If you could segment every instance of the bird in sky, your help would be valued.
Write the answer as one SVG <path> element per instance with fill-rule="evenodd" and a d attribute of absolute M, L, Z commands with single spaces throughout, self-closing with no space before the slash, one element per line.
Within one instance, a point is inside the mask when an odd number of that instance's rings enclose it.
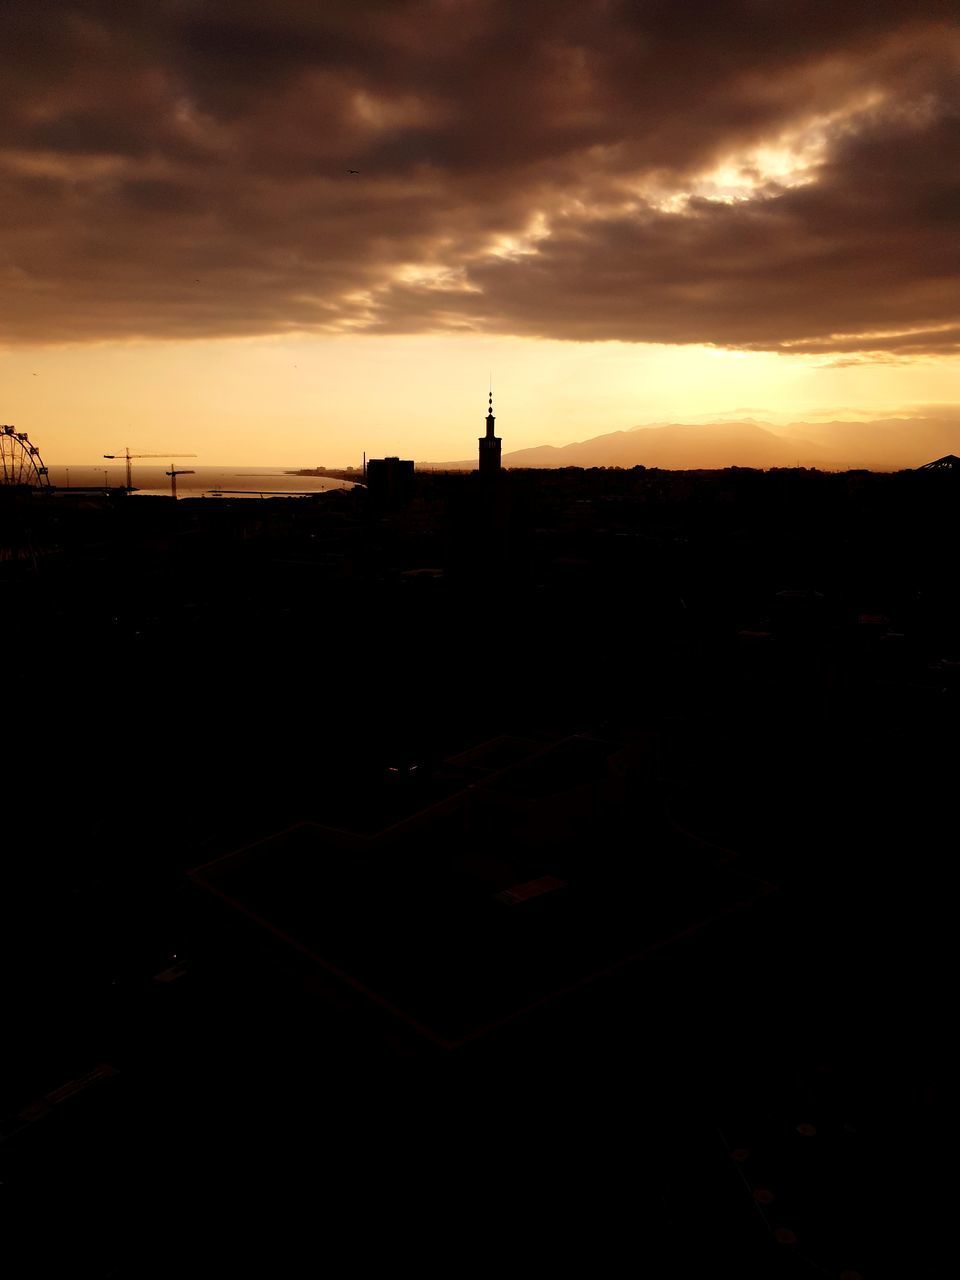
<path fill-rule="evenodd" d="M 359 175 L 359 171 L 355 169 L 349 169 L 347 170 L 348 174 L 357 175 Z"/>

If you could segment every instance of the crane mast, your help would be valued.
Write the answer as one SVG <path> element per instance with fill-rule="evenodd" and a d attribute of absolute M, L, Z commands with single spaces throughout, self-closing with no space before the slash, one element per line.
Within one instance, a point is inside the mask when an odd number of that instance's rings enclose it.
<path fill-rule="evenodd" d="M 187 474 L 195 474 L 194 470 L 190 469 L 176 469 L 172 461 L 170 465 L 170 470 L 165 473 L 171 478 L 171 493 L 174 500 L 177 498 L 177 476 Z"/>

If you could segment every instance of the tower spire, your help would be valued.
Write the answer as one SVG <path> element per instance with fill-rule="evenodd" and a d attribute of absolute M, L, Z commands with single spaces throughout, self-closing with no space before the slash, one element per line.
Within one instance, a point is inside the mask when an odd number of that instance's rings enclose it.
<path fill-rule="evenodd" d="M 493 410 L 492 393 L 492 376 L 488 393 L 488 410 L 486 418 L 486 435 L 480 439 L 479 468 L 482 475 L 494 475 L 499 472 L 500 462 L 501 440 L 495 436 L 495 418 Z"/>

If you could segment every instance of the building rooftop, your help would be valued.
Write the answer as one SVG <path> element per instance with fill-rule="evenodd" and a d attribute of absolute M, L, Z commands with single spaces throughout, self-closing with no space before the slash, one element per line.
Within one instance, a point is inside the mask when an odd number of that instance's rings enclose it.
<path fill-rule="evenodd" d="M 194 883 L 246 918 L 278 951 L 289 951 L 365 998 L 371 1005 L 443 1049 L 454 1049 L 511 1018 L 759 897 L 769 887 L 728 869 L 697 866 L 674 851 L 652 850 L 631 866 L 587 875 L 581 869 L 564 877 L 507 859 L 455 851 L 400 864 L 386 852 L 370 851 L 345 857 L 330 847 L 324 830 L 306 826 L 263 843 L 255 853 L 194 871 Z M 529 892 L 539 882 L 550 884 L 550 892 Z"/>

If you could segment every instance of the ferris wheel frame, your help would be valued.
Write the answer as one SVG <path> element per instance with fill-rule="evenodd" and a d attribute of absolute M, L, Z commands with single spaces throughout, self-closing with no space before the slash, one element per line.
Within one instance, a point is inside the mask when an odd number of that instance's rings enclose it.
<path fill-rule="evenodd" d="M 19 432 L 12 424 L 0 424 L 0 486 L 50 488 L 48 469 L 44 464 L 38 448 L 31 443 L 26 432 Z"/>

